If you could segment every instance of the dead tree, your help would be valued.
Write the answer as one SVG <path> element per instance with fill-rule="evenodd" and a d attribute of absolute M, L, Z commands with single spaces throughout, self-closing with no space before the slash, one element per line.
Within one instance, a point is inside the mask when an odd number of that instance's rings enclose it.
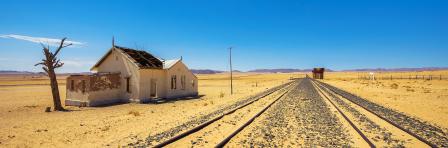
<path fill-rule="evenodd" d="M 45 56 L 45 59 L 42 59 L 42 62 L 35 64 L 35 66 L 42 65 L 42 68 L 50 79 L 51 88 L 52 92 L 54 106 L 54 110 L 57 111 L 65 111 L 65 110 L 62 106 L 61 102 L 60 97 L 57 80 L 55 72 L 55 69 L 61 67 L 65 64 L 59 61 L 61 60 L 57 58 L 57 56 L 61 49 L 69 46 L 73 44 L 68 44 L 64 45 L 64 40 L 65 42 L 66 38 L 63 38 L 60 43 L 58 47 L 54 53 L 50 51 L 50 49 L 49 45 L 45 46 L 46 45 L 41 44 L 43 48 L 43 52 Z"/>

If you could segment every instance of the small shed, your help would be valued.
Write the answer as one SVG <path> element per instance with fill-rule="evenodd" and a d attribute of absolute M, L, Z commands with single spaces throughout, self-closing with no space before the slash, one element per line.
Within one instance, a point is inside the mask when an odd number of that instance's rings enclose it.
<path fill-rule="evenodd" d="M 313 74 L 313 78 L 316 79 L 324 79 L 324 74 L 325 68 L 313 68 L 312 72 Z"/>

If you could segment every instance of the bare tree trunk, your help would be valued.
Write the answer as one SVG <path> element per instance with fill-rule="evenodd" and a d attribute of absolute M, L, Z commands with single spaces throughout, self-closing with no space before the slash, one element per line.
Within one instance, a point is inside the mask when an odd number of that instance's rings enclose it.
<path fill-rule="evenodd" d="M 60 111 L 64 111 L 65 110 L 62 106 L 61 102 L 60 97 L 58 86 L 56 75 L 53 68 L 52 70 L 50 67 L 49 71 L 49 75 L 51 87 L 53 99 L 54 106 L 54 110 Z"/>
<path fill-rule="evenodd" d="M 45 56 L 45 60 L 44 58 L 41 63 L 36 64 L 35 66 L 39 65 L 43 65 L 42 68 L 47 74 L 47 75 L 50 79 L 50 83 L 52 92 L 54 108 L 55 111 L 65 111 L 65 110 L 62 106 L 61 102 L 60 97 L 55 69 L 63 66 L 63 64 L 58 58 L 57 60 L 57 55 L 62 48 L 72 45 L 73 44 L 70 44 L 64 45 L 64 40 L 65 42 L 66 38 L 63 38 L 59 46 L 54 53 L 49 50 L 49 46 L 45 47 L 43 44 L 43 51 Z"/>

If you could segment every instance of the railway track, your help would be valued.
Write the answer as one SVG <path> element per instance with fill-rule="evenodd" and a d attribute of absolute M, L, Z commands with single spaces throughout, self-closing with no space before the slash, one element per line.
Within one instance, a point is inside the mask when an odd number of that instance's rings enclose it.
<path fill-rule="evenodd" d="M 271 106 L 289 92 L 291 88 L 299 82 L 296 80 L 274 91 L 265 94 L 259 97 L 240 106 L 228 111 L 223 114 L 196 126 L 190 129 L 164 141 L 154 146 L 155 147 L 175 147 L 188 145 L 188 144 L 200 146 L 207 146 L 222 147 L 228 142 L 236 135 L 247 126 L 253 122 L 256 118 L 262 114 Z M 234 121 L 236 120 L 242 120 L 240 121 Z M 255 112 L 252 110 L 256 110 Z"/>
<path fill-rule="evenodd" d="M 306 78 L 276 87 L 213 112 L 194 122 L 188 122 L 164 132 L 148 137 L 146 142 L 127 146 L 164 147 L 222 147 L 226 146 L 237 147 L 244 145 L 265 147 L 288 146 L 320 146 L 324 147 L 343 146 L 376 147 L 447 147 L 446 133 L 436 127 L 378 105 L 322 82 Z M 408 125 L 417 125 L 414 128 Z"/>
<path fill-rule="evenodd" d="M 343 117 L 350 125 L 363 139 L 371 147 L 382 147 L 386 146 L 399 147 L 403 146 L 408 147 L 442 147 L 445 145 L 437 145 L 429 140 L 424 138 L 402 126 L 374 112 L 368 108 L 352 100 L 341 95 L 329 88 L 321 82 L 313 80 L 313 84 L 323 97 L 327 99 L 330 103 Z"/>
<path fill-rule="evenodd" d="M 349 124 L 360 136 L 370 147 L 374 148 L 376 147 L 368 137 L 358 128 L 340 108 L 323 92 L 322 88 L 320 88 L 314 81 L 313 84 L 317 90 L 323 97 L 325 99 L 329 101 L 332 107 L 333 106 L 337 111 Z"/>

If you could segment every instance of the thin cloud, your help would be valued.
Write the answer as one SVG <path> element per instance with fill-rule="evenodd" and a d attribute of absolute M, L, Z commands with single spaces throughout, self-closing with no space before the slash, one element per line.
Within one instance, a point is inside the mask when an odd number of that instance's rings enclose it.
<path fill-rule="evenodd" d="M 37 43 L 47 44 L 51 46 L 59 46 L 61 39 L 56 39 L 40 37 L 33 37 L 20 35 L 10 34 L 8 35 L 0 35 L 1 38 L 10 38 L 15 39 L 28 41 L 32 42 Z M 86 44 L 81 42 L 75 41 L 66 40 L 64 43 L 64 45 L 71 44 L 75 46 L 82 46 Z"/>

